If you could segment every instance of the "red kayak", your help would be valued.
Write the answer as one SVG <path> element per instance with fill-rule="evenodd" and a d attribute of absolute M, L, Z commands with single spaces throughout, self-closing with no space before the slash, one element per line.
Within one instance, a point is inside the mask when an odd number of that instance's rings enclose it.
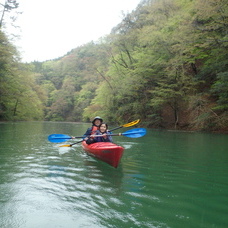
<path fill-rule="evenodd" d="M 117 168 L 123 154 L 124 148 L 120 146 L 110 142 L 97 142 L 89 145 L 84 141 L 83 140 L 82 145 L 83 149 L 87 152 L 86 153 L 98 159 L 103 161 L 116 168 Z"/>

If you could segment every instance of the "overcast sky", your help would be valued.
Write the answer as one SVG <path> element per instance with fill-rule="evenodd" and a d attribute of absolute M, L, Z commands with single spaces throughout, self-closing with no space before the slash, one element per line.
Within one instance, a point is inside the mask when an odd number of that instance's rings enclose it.
<path fill-rule="evenodd" d="M 140 2 L 140 0 L 18 0 L 20 5 L 18 11 L 23 12 L 18 18 L 15 24 L 21 28 L 16 31 L 20 35 L 20 39 L 16 43 L 21 54 L 23 62 L 38 61 L 43 61 L 63 56 L 72 49 L 89 42 L 98 40 L 101 37 L 110 33 L 112 28 L 116 26 L 123 19 L 122 12 L 127 13 L 135 9 Z"/>

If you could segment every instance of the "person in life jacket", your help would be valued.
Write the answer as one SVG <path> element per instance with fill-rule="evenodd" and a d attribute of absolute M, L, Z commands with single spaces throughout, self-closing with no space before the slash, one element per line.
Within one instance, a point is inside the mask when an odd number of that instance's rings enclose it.
<path fill-rule="evenodd" d="M 85 140 L 89 139 L 88 138 L 91 134 L 95 134 L 97 130 L 98 130 L 100 125 L 102 124 L 103 120 L 101 117 L 97 116 L 93 119 L 92 123 L 92 127 L 88 128 L 84 135 L 83 134 L 83 139 Z"/>
<path fill-rule="evenodd" d="M 111 133 L 108 129 L 108 125 L 105 123 L 101 123 L 98 130 L 94 133 L 96 134 L 92 134 L 86 141 L 87 144 L 90 144 L 98 142 L 113 142 L 112 138 Z M 97 136 L 98 135 L 100 136 Z"/>

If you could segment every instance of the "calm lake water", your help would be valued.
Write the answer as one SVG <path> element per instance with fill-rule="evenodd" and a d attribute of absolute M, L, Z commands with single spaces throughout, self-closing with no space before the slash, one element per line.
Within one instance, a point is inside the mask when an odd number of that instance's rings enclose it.
<path fill-rule="evenodd" d="M 0 228 L 82 228 L 86 227 L 99 228 L 155 228 L 211 228 L 224 228 L 228 226 L 228 135 L 163 131 L 148 129 L 147 135 L 141 138 L 133 139 L 122 136 L 114 137 L 115 142 L 126 148 L 118 169 L 114 168 L 85 154 L 79 143 L 73 147 L 61 147 L 48 141 L 47 136 L 54 133 L 60 133 L 70 135 L 81 136 L 91 124 L 44 122 L 19 122 L 17 123 L 0 123 Z M 114 132 L 123 132 L 132 128 L 123 128 Z"/>

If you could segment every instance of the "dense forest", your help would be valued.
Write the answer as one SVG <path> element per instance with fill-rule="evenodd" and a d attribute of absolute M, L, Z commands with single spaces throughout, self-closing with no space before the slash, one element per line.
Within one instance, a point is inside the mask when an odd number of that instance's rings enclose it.
<path fill-rule="evenodd" d="M 21 63 L 16 49 L 9 41 L 4 32 L 0 28 L 0 120 L 36 120 L 59 121 L 88 121 L 95 116 L 101 116 L 110 123 L 124 123 L 140 118 L 143 126 L 156 128 L 215 131 L 228 132 L 228 4 L 227 0 L 142 0 L 134 11 L 125 15 L 120 24 L 113 28 L 110 34 L 106 36 L 71 50 L 63 57 L 43 62 Z"/>

